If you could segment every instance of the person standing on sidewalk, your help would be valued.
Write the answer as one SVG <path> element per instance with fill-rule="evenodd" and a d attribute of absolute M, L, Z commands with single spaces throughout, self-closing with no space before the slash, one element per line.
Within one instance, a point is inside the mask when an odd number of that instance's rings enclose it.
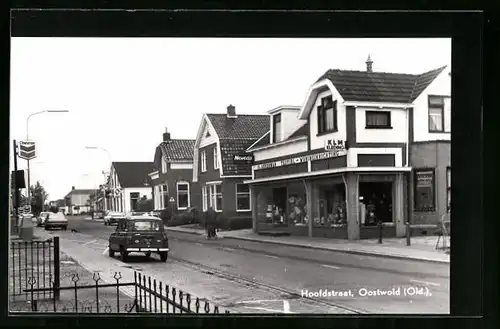
<path fill-rule="evenodd" d="M 215 235 L 214 233 L 215 227 L 216 218 L 217 214 L 216 213 L 212 207 L 209 207 L 209 208 L 205 214 L 205 227 L 207 234 L 207 238 L 209 239 Z"/>

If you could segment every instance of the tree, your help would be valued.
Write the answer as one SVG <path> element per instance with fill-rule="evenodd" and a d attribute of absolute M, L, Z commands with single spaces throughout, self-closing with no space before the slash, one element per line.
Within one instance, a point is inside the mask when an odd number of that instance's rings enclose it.
<path fill-rule="evenodd" d="M 152 199 L 149 199 L 145 196 L 144 196 L 138 201 L 137 206 L 138 211 L 143 212 L 149 212 L 154 210 L 154 203 Z"/>
<path fill-rule="evenodd" d="M 45 202 L 48 198 L 48 194 L 38 180 L 35 185 L 31 186 L 30 191 L 31 189 L 31 203 L 32 213 L 34 216 L 38 216 L 41 211 L 43 211 Z"/>

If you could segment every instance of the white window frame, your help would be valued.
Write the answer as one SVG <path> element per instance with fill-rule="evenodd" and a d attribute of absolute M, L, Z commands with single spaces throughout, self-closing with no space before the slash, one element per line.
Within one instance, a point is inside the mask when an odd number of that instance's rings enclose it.
<path fill-rule="evenodd" d="M 161 158 L 161 166 L 162 172 L 163 174 L 167 173 L 168 168 L 166 159 L 163 155 Z"/>
<path fill-rule="evenodd" d="M 203 212 L 207 211 L 208 209 L 208 196 L 207 185 L 206 185 L 202 187 L 202 208 Z"/>
<path fill-rule="evenodd" d="M 177 199 L 176 201 L 178 210 L 185 210 L 189 208 L 190 206 L 190 186 L 189 182 L 181 181 L 176 183 L 176 193 Z M 186 207 L 180 207 L 179 204 L 179 185 L 186 185 L 187 187 L 187 197 L 188 203 Z M 184 194 L 184 191 L 183 192 Z"/>
<path fill-rule="evenodd" d="M 213 149 L 213 162 L 214 170 L 218 170 L 219 169 L 218 152 L 218 147 L 216 144 Z"/>
<path fill-rule="evenodd" d="M 239 212 L 246 212 L 251 211 L 251 197 L 250 186 L 247 184 L 241 183 L 237 183 L 236 185 L 235 183 L 236 199 L 236 211 Z M 249 204 L 249 208 L 247 209 L 238 209 L 238 197 L 242 197 L 243 196 L 248 196 Z M 247 192 L 238 192 L 238 186 L 240 186 L 241 185 L 245 185 L 249 187 L 249 191 Z"/>
<path fill-rule="evenodd" d="M 220 196 L 222 201 L 222 184 L 212 184 L 207 186 L 209 186 L 209 203 L 212 208 L 217 212 L 222 212 L 222 209 L 217 209 L 217 196 L 221 195 Z M 220 186 L 221 188 L 221 193 L 217 193 L 216 190 L 217 190 L 217 186 Z"/>
<path fill-rule="evenodd" d="M 201 152 L 201 156 L 200 154 L 201 160 L 201 172 L 206 172 L 207 170 L 207 162 L 206 151 L 204 150 L 202 151 Z"/>
<path fill-rule="evenodd" d="M 165 194 L 169 194 L 168 193 L 168 185 L 165 183 L 158 186 L 159 190 L 159 206 L 158 210 L 162 210 L 166 208 L 165 205 Z M 167 187 L 166 189 L 163 188 L 164 186 Z"/>

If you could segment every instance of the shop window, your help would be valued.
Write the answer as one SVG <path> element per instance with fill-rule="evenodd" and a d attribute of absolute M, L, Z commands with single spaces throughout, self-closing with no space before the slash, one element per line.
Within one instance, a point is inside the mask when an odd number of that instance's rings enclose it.
<path fill-rule="evenodd" d="M 315 227 L 342 227 L 346 225 L 346 213 L 345 192 L 345 188 L 344 184 L 336 184 L 332 185 L 318 185 L 316 194 L 319 199 L 318 199 L 316 209 L 313 223 Z"/>
<path fill-rule="evenodd" d="M 141 193 L 135 192 L 131 192 L 130 195 L 130 210 L 133 211 L 137 210 L 137 205 L 139 200 L 140 194 Z M 118 208 L 116 204 L 115 207 L 116 210 Z"/>
<path fill-rule="evenodd" d="M 283 187 L 278 188 L 272 188 L 272 197 L 268 201 L 266 208 L 266 222 L 271 223 L 275 225 L 286 225 L 286 219 L 287 197 L 287 188 Z"/>
<path fill-rule="evenodd" d="M 219 168 L 218 153 L 218 149 L 216 145 L 213 149 L 213 164 L 214 170 L 220 169 Z"/>
<path fill-rule="evenodd" d="M 318 134 L 324 134 L 338 131 L 337 130 L 337 101 L 333 101 L 332 96 L 322 98 L 321 104 L 317 109 L 318 130 Z"/>
<path fill-rule="evenodd" d="M 250 201 L 250 189 L 248 184 L 236 184 L 236 210 L 239 211 L 250 211 L 251 207 L 250 206 L 251 202 Z"/>
<path fill-rule="evenodd" d="M 435 173 L 434 169 L 416 169 L 414 172 L 414 205 L 415 211 L 420 212 L 435 212 Z"/>
<path fill-rule="evenodd" d="M 451 210 L 451 167 L 447 167 L 446 171 L 447 177 L 447 183 L 446 181 L 447 187 L 447 212 L 450 212 Z"/>
<path fill-rule="evenodd" d="M 207 186 L 203 186 L 202 189 L 202 208 L 204 212 L 208 210 L 208 195 Z"/>
<path fill-rule="evenodd" d="M 200 155 L 201 168 L 201 172 L 206 172 L 207 168 L 206 169 L 207 161 L 206 152 L 207 151 L 203 150 Z"/>
<path fill-rule="evenodd" d="M 288 218 L 290 223 L 299 226 L 303 225 L 307 225 L 308 219 L 307 214 L 306 201 L 305 194 L 303 197 L 296 195 L 298 194 L 293 194 L 288 197 L 289 208 Z"/>
<path fill-rule="evenodd" d="M 281 115 L 280 113 L 278 114 L 273 115 L 273 143 L 276 143 L 281 141 Z"/>
<path fill-rule="evenodd" d="M 179 210 L 183 210 L 187 209 L 190 205 L 189 183 L 185 182 L 177 182 L 177 207 Z"/>
<path fill-rule="evenodd" d="M 383 129 L 392 128 L 391 125 L 391 112 L 389 111 L 367 111 L 365 112 L 366 118 L 366 128 L 369 129 Z"/>
<path fill-rule="evenodd" d="M 444 132 L 444 97 L 440 96 L 428 96 L 428 105 L 429 113 L 428 111 L 429 119 L 429 132 Z"/>
<path fill-rule="evenodd" d="M 214 210 L 218 212 L 222 211 L 222 185 L 218 184 L 212 184 L 214 185 L 209 185 L 209 193 L 210 205 Z"/>
<path fill-rule="evenodd" d="M 392 182 L 361 182 L 359 185 L 360 207 L 361 205 L 360 224 L 363 226 L 376 226 L 379 222 L 388 223 L 393 223 L 392 208 Z"/>

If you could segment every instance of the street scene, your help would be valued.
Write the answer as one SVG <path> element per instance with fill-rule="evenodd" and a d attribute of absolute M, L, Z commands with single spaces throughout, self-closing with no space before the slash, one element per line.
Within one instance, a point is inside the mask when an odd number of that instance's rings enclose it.
<path fill-rule="evenodd" d="M 331 55 L 302 53 L 300 48 L 323 47 L 327 39 L 295 41 L 256 39 L 162 39 L 110 40 L 108 45 L 98 40 L 38 39 L 13 40 L 13 58 L 19 58 L 13 68 L 13 83 L 9 265 L 9 312 L 124 314 L 150 313 L 249 314 L 450 314 L 451 188 L 451 41 L 447 39 L 329 39 Z M 51 92 L 36 105 L 19 94 L 31 90 L 23 72 L 36 66 L 35 80 L 46 75 L 43 65 L 59 60 L 61 68 L 46 84 L 65 92 L 59 96 Z M 66 59 L 89 50 L 83 64 L 71 73 L 63 69 Z M 133 59 L 148 58 L 149 74 L 131 64 Z M 433 49 L 433 55 L 408 57 L 409 49 Z M 243 68 L 236 59 L 245 55 L 257 61 Z M 204 88 L 186 88 L 192 80 L 195 71 Z M 275 49 L 277 53 L 265 57 L 255 49 Z M 39 59 L 28 58 L 25 53 L 41 50 Z M 82 82 L 78 87 L 60 83 L 66 80 Z M 125 75 L 119 68 L 124 62 L 131 70 Z M 292 58 L 284 60 L 278 55 L 284 51 Z M 342 47 L 344 54 L 334 52 Z"/>

